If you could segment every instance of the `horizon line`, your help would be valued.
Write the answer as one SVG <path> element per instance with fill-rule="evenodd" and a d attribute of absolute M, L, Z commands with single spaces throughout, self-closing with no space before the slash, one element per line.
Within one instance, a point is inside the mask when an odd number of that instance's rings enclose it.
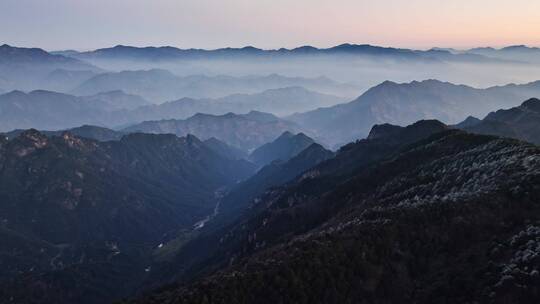
<path fill-rule="evenodd" d="M 36 46 L 19 46 L 14 44 L 4 43 L 2 44 L 13 47 L 28 48 L 39 48 L 49 52 L 71 51 L 84 52 L 88 52 L 105 49 L 111 49 L 117 47 L 148 48 L 174 48 L 180 50 L 196 50 L 211 51 L 229 49 L 246 49 L 251 48 L 264 51 L 294 50 L 306 47 L 310 47 L 321 50 L 333 48 L 346 45 L 355 46 L 369 46 L 381 48 L 396 49 L 419 51 L 427 51 L 437 49 L 445 49 L 459 51 L 469 51 L 473 49 L 489 48 L 497 50 L 513 47 L 524 47 L 534 49 L 540 49 L 540 45 L 530 45 L 522 43 L 492 46 L 491 45 L 464 47 L 446 47 L 436 46 L 421 48 L 374 44 L 370 43 L 357 43 L 346 42 L 325 47 L 321 45 L 321 47 L 310 44 L 304 44 L 289 48 L 285 47 L 273 48 L 260 48 L 251 44 L 240 46 L 226 46 L 215 48 L 188 47 L 184 48 L 179 46 L 171 45 L 159 45 L 125 44 L 121 43 L 111 46 L 106 46 L 94 48 L 88 48 L 84 49 L 72 48 L 53 49 Z"/>

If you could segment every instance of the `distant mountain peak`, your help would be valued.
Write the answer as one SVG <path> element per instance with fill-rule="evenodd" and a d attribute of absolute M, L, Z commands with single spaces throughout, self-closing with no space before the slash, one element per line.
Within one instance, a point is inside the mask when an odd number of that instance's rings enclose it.
<path fill-rule="evenodd" d="M 272 114 L 264 112 L 252 110 L 248 113 L 243 115 L 242 116 L 248 119 L 250 119 L 258 121 L 265 121 L 267 122 L 276 121 L 280 119 L 276 116 Z"/>
<path fill-rule="evenodd" d="M 468 128 L 476 125 L 480 123 L 481 121 L 480 119 L 473 116 L 468 116 L 465 120 L 455 125 L 456 128 L 461 129 Z"/>
<path fill-rule="evenodd" d="M 96 96 L 101 95 L 123 95 L 128 94 L 121 89 L 115 89 L 113 90 L 101 92 L 97 94 L 96 95 Z"/>
<path fill-rule="evenodd" d="M 284 132 L 280 135 L 278 139 L 281 138 L 289 138 L 294 136 L 294 134 L 289 131 L 286 131 Z"/>
<path fill-rule="evenodd" d="M 384 81 L 377 86 L 391 86 L 398 85 L 398 83 L 393 81 L 387 80 Z"/>
<path fill-rule="evenodd" d="M 260 166 L 263 166 L 271 163 L 276 160 L 287 161 L 297 155 L 312 144 L 316 142 L 315 141 L 303 133 L 294 134 L 289 131 L 284 131 L 278 138 L 271 142 L 263 145 L 255 150 L 249 157 L 252 161 Z"/>
<path fill-rule="evenodd" d="M 371 92 L 381 91 L 382 90 L 397 89 L 401 87 L 422 87 L 441 86 L 443 85 L 454 86 L 453 84 L 435 79 L 427 79 L 419 81 L 417 79 L 407 83 L 400 83 L 389 80 L 387 80 L 369 89 L 366 93 Z"/>
<path fill-rule="evenodd" d="M 416 129 L 436 129 L 443 130 L 448 128 L 445 124 L 438 120 L 432 119 L 428 119 L 426 120 L 422 120 L 418 121 L 407 127 L 407 128 Z"/>
<path fill-rule="evenodd" d="M 296 136 L 300 138 L 307 138 L 312 139 L 304 133 L 302 132 L 298 132 Z"/>
<path fill-rule="evenodd" d="M 540 144 L 540 100 L 536 98 L 531 98 L 523 103 L 519 106 L 508 109 L 502 109 L 490 113 L 482 120 L 472 125 L 465 125 L 459 124 L 454 127 L 456 127 L 472 133 L 514 138 L 530 142 L 536 144 Z"/>
<path fill-rule="evenodd" d="M 39 90 L 34 90 L 28 93 L 28 95 L 42 95 L 59 96 L 69 96 L 68 94 L 52 91 L 48 90 L 38 89 Z"/>
<path fill-rule="evenodd" d="M 513 46 L 508 46 L 501 49 L 502 50 L 518 50 L 529 49 L 529 47 L 525 45 L 511 45 Z"/>
<path fill-rule="evenodd" d="M 371 130 L 367 138 L 369 140 L 377 139 L 382 138 L 393 135 L 400 131 L 402 129 L 401 127 L 389 124 L 385 123 L 387 124 L 382 124 L 374 125 Z"/>
<path fill-rule="evenodd" d="M 389 142 L 412 142 L 411 138 L 415 139 L 428 137 L 429 135 L 441 132 L 447 130 L 448 128 L 445 124 L 437 120 L 421 120 L 405 127 L 388 124 L 382 124 L 373 126 L 366 140 L 380 140 L 382 139 Z"/>
<path fill-rule="evenodd" d="M 186 142 L 190 144 L 202 144 L 202 143 L 199 139 L 199 138 L 192 134 L 188 134 L 184 137 L 186 138 Z"/>
<path fill-rule="evenodd" d="M 449 82 L 442 81 L 437 79 L 426 79 L 419 81 L 415 80 L 409 83 L 408 84 L 408 85 L 417 86 L 446 86 L 444 85 L 451 86 L 457 86 L 459 85 L 455 85 Z"/>
<path fill-rule="evenodd" d="M 521 106 L 531 111 L 537 112 L 540 113 L 540 99 L 536 98 L 532 98 L 528 100 L 524 102 L 523 102 Z"/>
<path fill-rule="evenodd" d="M 23 91 L 19 90 L 13 90 L 4 94 L 3 95 L 3 96 L 10 97 L 23 96 L 27 95 L 27 93 Z"/>
<path fill-rule="evenodd" d="M 262 50 L 253 46 L 246 46 L 241 49 L 243 50 L 248 50 L 258 51 Z"/>

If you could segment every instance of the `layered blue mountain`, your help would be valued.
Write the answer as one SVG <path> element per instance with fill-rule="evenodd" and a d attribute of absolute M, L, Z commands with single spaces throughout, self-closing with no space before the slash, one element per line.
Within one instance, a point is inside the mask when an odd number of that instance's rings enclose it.
<path fill-rule="evenodd" d="M 258 166 L 262 167 L 275 161 L 281 161 L 285 162 L 294 157 L 308 147 L 316 142 L 311 138 L 302 133 L 294 134 L 288 131 L 286 131 L 273 141 L 265 144 L 257 148 L 250 154 L 249 159 Z"/>
<path fill-rule="evenodd" d="M 49 91 L 38 90 L 27 93 L 20 91 L 13 91 L 0 96 L 0 131 L 10 131 L 14 129 L 22 129 L 33 128 L 45 130 L 59 130 L 76 127 L 85 124 L 108 126 L 126 123 L 122 115 L 112 113 L 114 112 L 132 109 L 149 104 L 147 101 L 138 96 L 127 94 L 120 91 L 105 92 L 90 96 L 81 97 Z"/>
<path fill-rule="evenodd" d="M 509 109 L 498 110 L 489 114 L 482 120 L 478 120 L 474 121 L 468 120 L 457 125 L 456 127 L 474 133 L 492 135 L 515 138 L 537 144 L 540 144 L 540 100 L 536 98 L 532 98 L 522 103 L 520 106 Z"/>
<path fill-rule="evenodd" d="M 426 61 L 451 60 L 459 61 L 471 58 L 482 61 L 493 61 L 493 59 L 488 58 L 478 55 L 466 55 L 454 54 L 440 50 L 436 51 L 432 50 L 426 51 L 375 46 L 366 44 L 346 44 L 340 45 L 328 48 L 318 48 L 310 46 L 306 46 L 290 49 L 283 48 L 272 50 L 265 50 L 249 46 L 242 48 L 224 48 L 212 50 L 194 49 L 181 49 L 169 46 L 161 47 L 137 47 L 120 45 L 110 48 L 98 49 L 93 51 L 83 52 L 62 52 L 58 54 L 89 60 L 133 60 L 154 61 L 191 59 L 234 58 L 264 57 L 269 56 L 273 57 L 282 56 L 339 55 L 368 56 L 406 60 Z"/>
<path fill-rule="evenodd" d="M 15 89 L 24 90 L 33 90 L 37 88 L 45 88 L 44 84 L 50 82 L 49 76 L 56 71 L 73 71 L 73 73 L 91 73 L 100 72 L 101 69 L 83 61 L 74 58 L 51 54 L 39 48 L 23 48 L 13 47 L 6 44 L 0 46 L 0 82 L 0 87 L 6 91 Z"/>
<path fill-rule="evenodd" d="M 388 123 L 398 125 L 406 125 L 421 119 L 437 119 L 449 124 L 455 124 L 462 121 L 469 116 L 483 117 L 495 109 L 506 108 L 519 105 L 522 101 L 535 96 L 540 96 L 540 82 L 535 82 L 522 85 L 509 85 L 479 89 L 463 85 L 456 85 L 435 80 L 424 81 L 399 84 L 388 81 L 370 89 L 352 102 L 289 116 L 288 119 L 311 131 L 324 142 L 331 145 L 338 145 L 359 138 L 367 136 L 371 126 L 375 124 Z"/>
<path fill-rule="evenodd" d="M 490 47 L 473 48 L 467 51 L 467 53 L 476 54 L 506 60 L 518 60 L 523 62 L 540 63 L 540 48 L 536 47 L 530 47 L 523 45 L 515 45 L 498 49 Z"/>
<path fill-rule="evenodd" d="M 155 103 L 160 103 L 185 97 L 192 98 L 218 98 L 233 94 L 252 94 L 271 89 L 276 89 L 296 86 L 319 92 L 341 96 L 347 96 L 358 90 L 355 86 L 339 83 L 325 77 L 310 78 L 296 77 L 288 77 L 275 74 L 263 76 L 250 76 L 236 77 L 223 75 L 213 76 L 198 75 L 178 76 L 166 70 L 160 69 L 114 72 L 99 74 L 83 82 L 69 93 L 77 95 L 90 95 L 105 91 L 120 90 L 143 97 Z"/>
<path fill-rule="evenodd" d="M 298 132 L 302 129 L 297 125 L 293 123 L 279 118 L 271 114 L 254 111 L 245 114 L 240 114 L 229 113 L 221 115 L 197 114 L 185 120 L 168 120 L 146 121 L 126 128 L 121 131 L 130 133 L 139 132 L 161 134 L 175 134 L 178 136 L 184 136 L 188 134 L 192 134 L 204 140 L 214 138 L 245 151 L 251 151 L 256 148 L 275 139 L 285 131 Z"/>
<path fill-rule="evenodd" d="M 250 94 L 235 94 L 213 99 L 200 99 L 184 98 L 174 101 L 170 101 L 157 105 L 150 105 L 145 107 L 141 107 L 126 114 L 134 121 L 139 121 L 161 119 L 184 119 L 196 114 L 201 113 L 219 115 L 225 114 L 231 112 L 239 114 L 254 111 L 265 112 L 280 116 L 289 115 L 298 112 L 303 112 L 322 107 L 334 105 L 347 101 L 347 99 L 331 95 L 323 94 L 313 91 L 307 90 L 302 87 L 283 87 L 285 88 L 270 89 L 262 92 Z"/>

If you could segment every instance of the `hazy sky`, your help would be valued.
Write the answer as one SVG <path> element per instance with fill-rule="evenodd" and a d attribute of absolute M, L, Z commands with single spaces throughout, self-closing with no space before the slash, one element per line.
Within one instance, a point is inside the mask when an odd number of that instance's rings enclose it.
<path fill-rule="evenodd" d="M 293 47 L 310 44 L 321 48 L 346 42 L 355 43 L 367 43 L 388 46 L 426 48 L 434 46 L 448 47 L 499 46 L 515 44 L 540 45 L 540 0 L 0 0 L 0 42 L 21 46 L 39 46 L 50 50 L 71 48 L 80 50 L 112 46 L 118 44 L 143 46 L 148 45 L 171 45 L 183 48 L 215 48 L 229 46 L 237 47 L 251 45 L 263 48 Z"/>

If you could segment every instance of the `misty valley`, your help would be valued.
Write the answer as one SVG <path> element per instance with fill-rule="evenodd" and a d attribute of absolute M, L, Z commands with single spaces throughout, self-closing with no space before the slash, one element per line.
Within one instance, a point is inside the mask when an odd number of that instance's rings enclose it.
<path fill-rule="evenodd" d="M 6 44 L 0 46 L 0 303 L 82 303 L 462 303 L 539 303 L 540 295 L 540 98 L 540 49 L 521 45 L 501 48 L 433 49 L 423 50 L 347 44 L 326 48 L 306 47 L 273 49 L 245 48 L 197 49 L 122 46 L 84 51 L 16 47 Z"/>

